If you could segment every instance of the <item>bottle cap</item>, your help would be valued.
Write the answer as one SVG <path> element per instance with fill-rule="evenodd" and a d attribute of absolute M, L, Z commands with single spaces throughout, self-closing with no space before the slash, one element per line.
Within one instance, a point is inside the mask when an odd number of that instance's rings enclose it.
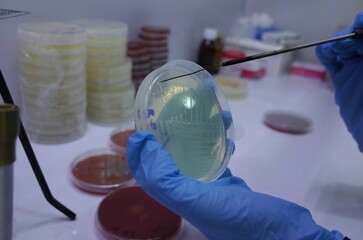
<path fill-rule="evenodd" d="M 216 29 L 212 28 L 205 28 L 204 31 L 204 38 L 207 40 L 214 40 L 216 39 L 218 35 L 218 31 Z"/>

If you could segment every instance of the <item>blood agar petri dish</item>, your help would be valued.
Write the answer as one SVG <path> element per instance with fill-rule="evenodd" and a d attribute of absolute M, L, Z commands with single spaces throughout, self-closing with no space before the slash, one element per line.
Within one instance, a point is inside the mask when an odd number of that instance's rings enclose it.
<path fill-rule="evenodd" d="M 310 132 L 312 129 L 312 120 L 300 114 L 291 112 L 283 111 L 267 111 L 264 115 L 264 121 L 263 119 L 264 124 L 274 130 L 285 133 L 292 134 L 304 134 Z"/>
<path fill-rule="evenodd" d="M 110 148 L 114 151 L 120 153 L 126 153 L 126 149 L 129 136 L 135 132 L 137 131 L 134 129 L 116 129 L 111 133 L 110 140 Z"/>
<path fill-rule="evenodd" d="M 75 158 L 71 165 L 71 180 L 76 186 L 85 191 L 93 193 L 105 194 L 119 187 L 134 183 L 131 173 L 129 170 L 127 162 L 126 154 L 116 153 L 108 149 L 96 149 L 83 153 Z"/>
<path fill-rule="evenodd" d="M 206 70 L 187 76 L 167 81 L 163 80 L 176 76 L 193 72 L 202 69 L 202 67 L 190 61 L 184 60 L 174 60 L 151 72 L 140 85 L 135 102 L 135 124 L 137 130 L 147 130 L 152 132 L 160 143 L 164 146 L 183 173 L 190 177 L 206 182 L 216 179 L 223 173 L 230 159 L 233 150 L 229 140 L 233 141 L 233 122 L 229 114 L 224 114 L 230 111 L 228 103 L 222 91 L 211 75 Z"/>
<path fill-rule="evenodd" d="M 170 240 L 178 239 L 181 236 L 183 227 L 183 222 L 182 218 L 160 204 L 146 194 L 140 186 L 134 185 L 135 186 L 122 187 L 110 193 L 103 199 L 98 208 L 96 215 L 96 228 L 99 235 L 102 239 L 122 240 L 129 239 L 147 239 Z"/>

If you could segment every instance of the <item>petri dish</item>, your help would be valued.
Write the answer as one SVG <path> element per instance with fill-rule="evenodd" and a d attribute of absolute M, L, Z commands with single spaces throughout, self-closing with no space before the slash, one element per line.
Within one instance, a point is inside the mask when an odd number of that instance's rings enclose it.
<path fill-rule="evenodd" d="M 242 99 L 246 97 L 247 95 L 247 85 L 242 78 L 232 76 L 224 75 L 218 75 L 214 76 L 215 79 L 222 89 L 222 90 L 227 98 L 233 100 Z"/>
<path fill-rule="evenodd" d="M 96 215 L 96 227 L 98 235 L 103 239 L 121 240 L 130 239 L 136 239 L 140 240 L 145 239 L 172 240 L 177 239 L 181 236 L 183 227 L 183 222 L 182 218 L 161 205 L 145 193 L 140 186 L 135 185 L 133 186 L 123 187 L 113 191 L 104 198 L 98 207 Z"/>
<path fill-rule="evenodd" d="M 119 154 L 107 149 L 96 149 L 84 153 L 76 157 L 72 163 L 70 169 L 72 183 L 82 190 L 93 193 L 105 194 L 117 188 L 133 183 L 133 179 L 128 167 L 126 154 Z"/>
<path fill-rule="evenodd" d="M 202 69 L 202 67 L 190 61 L 184 60 L 174 60 L 148 74 L 139 87 L 135 101 L 135 125 L 137 130 L 147 130 L 152 132 L 156 138 L 166 149 L 184 174 L 190 177 L 206 182 L 214 180 L 222 174 L 226 167 L 233 151 L 232 146 L 228 145 L 229 140 L 233 141 L 233 122 L 231 118 L 225 119 L 228 114 L 222 114 L 230 111 L 228 103 L 222 91 L 211 75 L 205 70 L 192 75 L 167 81 L 162 81 L 171 77 L 196 71 Z"/>
<path fill-rule="evenodd" d="M 18 26 L 18 38 L 21 43 L 25 43 L 32 44 L 32 48 L 37 49 L 47 49 L 46 46 L 53 46 L 54 49 L 62 52 L 67 50 L 67 46 L 71 48 L 80 44 L 84 44 L 87 40 L 87 36 L 85 30 L 76 26 L 75 25 L 57 22 L 32 22 L 30 23 L 23 23 Z M 51 52 L 57 52 L 56 50 Z"/>
<path fill-rule="evenodd" d="M 300 114 L 292 112 L 284 111 L 271 111 L 273 110 L 265 112 L 263 121 L 265 125 L 274 130 L 285 133 L 292 134 L 304 134 L 310 132 L 312 129 L 312 120 Z"/>
<path fill-rule="evenodd" d="M 121 153 L 126 153 L 126 149 L 129 136 L 134 133 L 136 132 L 136 130 L 131 128 L 125 129 L 119 128 L 121 129 L 117 129 L 112 132 L 110 138 L 110 148 L 116 152 Z"/>
<path fill-rule="evenodd" d="M 128 26 L 126 23 L 119 21 L 100 19 L 81 19 L 73 21 L 74 24 L 86 30 L 89 39 L 90 38 L 99 38 L 104 39 L 115 38 L 126 37 L 128 32 Z"/>

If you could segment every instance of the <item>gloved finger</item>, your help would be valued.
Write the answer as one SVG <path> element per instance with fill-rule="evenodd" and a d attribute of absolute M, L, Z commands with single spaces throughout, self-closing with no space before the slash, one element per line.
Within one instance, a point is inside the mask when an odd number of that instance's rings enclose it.
<path fill-rule="evenodd" d="M 186 197 L 190 199 L 194 198 L 198 198 L 198 185 L 203 184 L 197 180 L 188 178 L 188 177 L 181 173 L 178 167 L 172 159 L 169 154 L 150 132 L 146 131 L 138 131 L 129 137 L 127 148 L 127 156 L 130 169 L 135 179 L 143 188 L 150 195 L 157 200 L 170 208 L 174 209 L 176 205 Z"/>
<path fill-rule="evenodd" d="M 226 153 L 231 152 L 231 155 L 233 155 L 235 149 L 235 145 L 234 141 L 233 141 L 229 139 L 227 139 L 227 144 L 226 142 L 227 147 L 226 152 L 228 152 Z"/>
<path fill-rule="evenodd" d="M 346 39 L 334 42 L 331 47 L 334 52 L 338 55 L 339 59 L 339 60 L 343 61 L 356 58 L 361 57 L 361 51 L 363 47 L 363 38 L 361 37 L 356 37 L 358 38 L 354 38 Z M 346 34 L 353 32 L 353 28 L 350 27 L 345 29 L 341 31 L 341 35 Z"/>
<path fill-rule="evenodd" d="M 233 121 L 232 119 L 232 115 L 230 111 L 223 111 L 221 112 L 224 122 L 225 129 L 228 129 L 231 125 Z"/>
<path fill-rule="evenodd" d="M 351 47 L 355 41 L 351 39 L 341 40 L 336 42 L 332 42 L 320 45 L 316 49 L 316 53 L 319 58 L 320 62 L 324 65 L 329 69 L 335 71 L 339 70 L 340 67 L 342 67 L 342 60 L 349 58 L 355 55 L 355 49 Z M 332 38 L 351 33 L 353 31 L 353 27 L 348 27 L 332 35 Z"/>
<path fill-rule="evenodd" d="M 362 29 L 363 27 L 363 12 L 359 12 L 361 13 L 358 13 L 353 24 L 353 28 L 356 29 Z"/>
<path fill-rule="evenodd" d="M 230 111 L 223 111 L 222 110 L 221 115 L 222 116 L 225 130 L 227 131 L 230 126 L 231 126 L 232 122 L 232 116 Z M 227 149 L 226 150 L 227 152 L 231 152 L 232 155 L 235 149 L 235 145 L 234 142 L 230 139 L 227 139 L 226 142 Z M 216 115 L 211 118 L 218 118 L 220 115 Z"/>
<path fill-rule="evenodd" d="M 356 17 L 355 21 L 353 25 L 353 29 L 355 30 L 359 29 L 361 32 L 363 29 L 363 12 L 362 12 L 360 13 L 356 16 Z M 363 54 L 363 47 L 361 47 L 357 49 L 357 52 L 362 58 Z M 361 42 L 363 42 L 363 36 L 360 36 L 360 38 L 358 40 Z"/>
<path fill-rule="evenodd" d="M 170 157 L 167 151 L 164 150 L 162 145 L 158 143 L 155 137 L 151 132 L 147 131 L 138 131 L 129 136 L 127 147 L 127 155 L 129 167 L 134 176 L 136 180 L 142 184 L 147 184 L 150 179 L 154 181 L 165 173 L 169 174 L 172 173 L 179 174 L 179 169 L 176 164 L 172 161 L 167 161 Z"/>
<path fill-rule="evenodd" d="M 132 173 L 135 173 L 139 167 L 140 163 L 140 152 L 144 145 L 147 138 L 155 138 L 152 134 L 148 134 L 147 131 L 137 131 L 129 136 L 127 144 L 126 153 L 127 151 L 128 166 Z"/>
<path fill-rule="evenodd" d="M 218 179 L 220 179 L 233 176 L 231 170 L 228 168 L 225 169 L 225 170 Z"/>
<path fill-rule="evenodd" d="M 344 60 L 344 59 L 351 58 L 360 54 L 361 50 L 363 47 L 363 39 L 361 35 L 360 37 L 356 38 L 347 39 L 335 42 L 332 45 L 333 50 L 338 54 L 339 54 L 340 58 Z M 362 12 L 356 15 L 356 17 L 352 27 L 345 28 L 333 36 L 337 36 L 352 33 L 354 30 L 359 29 L 363 29 L 363 12 Z"/>
<path fill-rule="evenodd" d="M 224 127 L 226 130 L 231 126 L 232 122 L 233 122 L 231 112 L 229 111 L 225 111 L 225 110 L 223 111 L 218 114 L 216 114 L 211 118 L 213 122 L 214 119 L 218 121 L 221 116 L 223 121 Z"/>
<path fill-rule="evenodd" d="M 343 65 L 344 64 L 340 61 L 339 60 L 336 52 L 332 50 L 332 45 L 331 43 L 327 43 L 327 44 L 320 45 L 316 47 L 316 54 L 319 59 L 319 60 L 329 71 L 332 75 L 339 71 Z"/>
<path fill-rule="evenodd" d="M 355 39 L 347 39 L 335 42 L 333 42 L 317 46 L 316 49 L 316 53 L 321 63 L 332 73 L 330 74 L 335 74 L 343 65 L 343 61 L 353 58 L 358 55 L 362 56 L 363 41 L 360 37 Z M 356 18 L 354 23 L 352 27 L 349 27 L 342 30 L 333 35 L 333 37 L 344 35 L 353 32 L 354 29 L 359 29 L 363 28 L 363 13 L 359 13 Z"/>
<path fill-rule="evenodd" d="M 250 190 L 250 189 L 246 183 L 240 178 L 233 176 L 233 175 L 229 168 L 226 168 L 226 169 L 220 177 L 216 180 L 207 184 L 215 186 L 232 186 L 232 185 L 241 187 L 245 189 Z"/>

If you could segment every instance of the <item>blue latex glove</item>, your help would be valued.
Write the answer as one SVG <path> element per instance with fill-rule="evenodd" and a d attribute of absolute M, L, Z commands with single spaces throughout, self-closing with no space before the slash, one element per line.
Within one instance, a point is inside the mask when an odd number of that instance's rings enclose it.
<path fill-rule="evenodd" d="M 360 151 L 363 152 L 363 36 L 355 39 L 348 39 L 318 46 L 315 50 L 320 61 L 327 69 L 331 77 L 336 90 L 335 99 L 340 108 L 340 113 L 348 129 L 358 143 Z M 355 29 L 363 29 L 363 12 L 358 14 L 352 27 L 347 28 L 333 35 L 337 36 L 350 33 Z"/>
<path fill-rule="evenodd" d="M 343 235 L 336 231 L 331 232 L 316 224 L 308 210 L 293 203 L 274 197 L 252 191 L 242 179 L 232 176 L 228 168 L 221 177 L 213 182 L 205 183 L 189 178 L 182 174 L 168 153 L 149 131 L 139 131 L 129 137 L 127 149 L 127 154 L 129 165 L 135 179 L 149 195 L 191 223 L 210 239 L 230 240 L 239 239 L 342 239 Z"/>

